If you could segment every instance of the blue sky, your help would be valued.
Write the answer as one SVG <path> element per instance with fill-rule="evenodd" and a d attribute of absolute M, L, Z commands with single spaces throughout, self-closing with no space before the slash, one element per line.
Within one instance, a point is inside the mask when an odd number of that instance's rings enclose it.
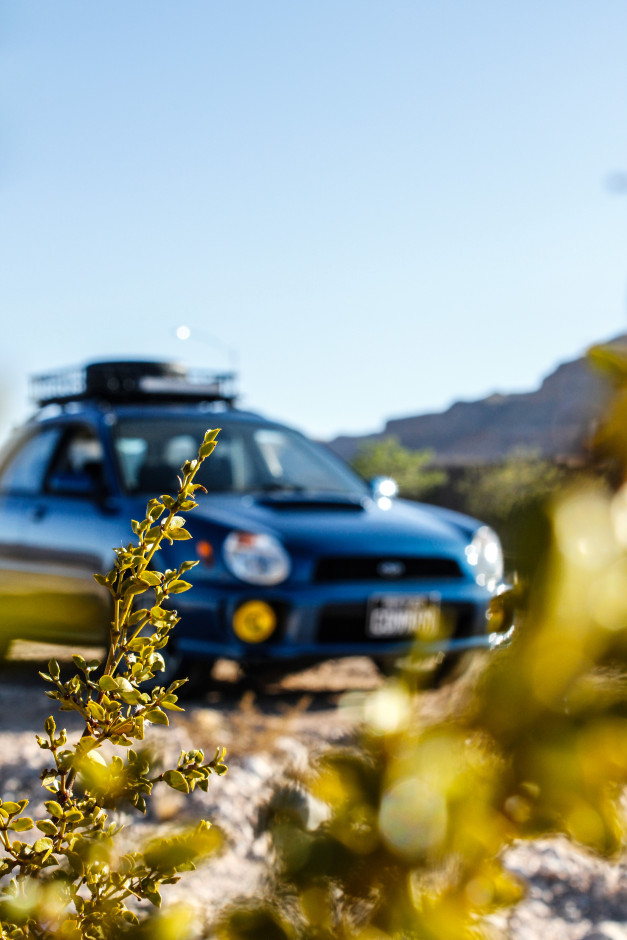
<path fill-rule="evenodd" d="M 535 387 L 554 365 L 627 328 L 627 198 L 606 185 L 611 173 L 627 170 L 627 7 L 622 0 L 438 0 L 316 0 L 244 0 L 227 4 L 206 0 L 87 3 L 82 0 L 5 0 L 0 8 L 1 97 L 0 206 L 0 308 L 4 330 L 0 351 L 0 428 L 25 414 L 26 375 L 92 359 L 133 356 L 182 359 L 193 365 L 226 368 L 236 356 L 243 404 L 323 437 L 379 429 L 385 418 L 442 409 L 456 399 Z M 193 330 L 185 344 L 173 336 L 180 323 Z"/>

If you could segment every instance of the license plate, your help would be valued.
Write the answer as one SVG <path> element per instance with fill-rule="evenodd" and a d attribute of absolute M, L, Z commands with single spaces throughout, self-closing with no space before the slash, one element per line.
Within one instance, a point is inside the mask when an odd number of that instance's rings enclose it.
<path fill-rule="evenodd" d="M 399 595 L 378 595 L 370 599 L 367 613 L 366 632 L 369 637 L 378 639 L 412 637 L 417 637 L 423 640 L 436 640 L 440 631 L 440 598 L 436 595 L 419 595 L 415 596 Z"/>

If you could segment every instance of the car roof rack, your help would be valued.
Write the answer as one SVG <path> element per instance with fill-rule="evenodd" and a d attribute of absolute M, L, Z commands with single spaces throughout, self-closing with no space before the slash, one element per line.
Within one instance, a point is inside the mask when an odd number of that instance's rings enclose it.
<path fill-rule="evenodd" d="M 156 401 L 173 403 L 192 402 L 223 402 L 232 406 L 236 397 L 234 390 L 235 373 L 218 373 L 197 369 L 190 369 L 179 363 L 146 361 L 112 361 L 91 363 L 83 366 L 66 368 L 49 373 L 33 376 L 29 379 L 31 400 L 39 406 L 89 400 L 131 403 Z"/>

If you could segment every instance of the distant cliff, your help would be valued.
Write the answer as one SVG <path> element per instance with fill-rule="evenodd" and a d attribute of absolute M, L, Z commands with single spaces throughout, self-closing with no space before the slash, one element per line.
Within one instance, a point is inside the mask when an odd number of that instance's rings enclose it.
<path fill-rule="evenodd" d="M 362 444 L 393 435 L 407 448 L 434 450 L 434 464 L 450 466 L 496 462 L 518 447 L 533 450 L 545 457 L 563 459 L 575 457 L 583 453 L 585 443 L 603 411 L 608 392 L 607 383 L 590 368 L 584 357 L 561 365 L 543 381 L 539 389 L 527 393 L 495 394 L 478 401 L 456 403 L 444 412 L 392 419 L 387 422 L 382 432 L 364 436 L 341 436 L 328 443 L 330 449 L 349 461 Z M 627 343 L 627 334 L 610 341 Z"/>

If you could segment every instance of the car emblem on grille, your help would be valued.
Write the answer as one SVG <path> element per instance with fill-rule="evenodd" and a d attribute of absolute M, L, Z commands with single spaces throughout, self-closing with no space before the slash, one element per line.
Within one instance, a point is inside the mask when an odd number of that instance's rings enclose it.
<path fill-rule="evenodd" d="M 376 570 L 378 575 L 385 578 L 400 578 L 407 571 L 404 562 L 391 560 L 378 563 Z"/>

